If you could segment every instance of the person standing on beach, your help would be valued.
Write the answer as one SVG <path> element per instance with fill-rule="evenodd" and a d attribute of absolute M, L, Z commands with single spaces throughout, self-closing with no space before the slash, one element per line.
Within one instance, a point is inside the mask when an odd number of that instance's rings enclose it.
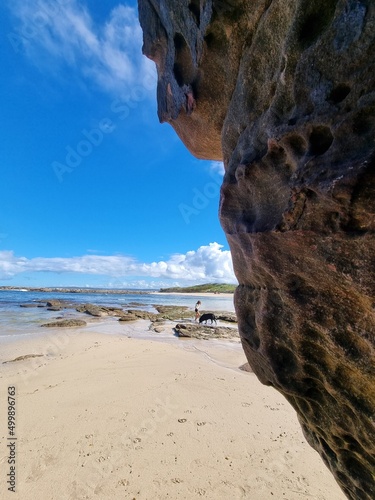
<path fill-rule="evenodd" d="M 201 301 L 200 303 L 199 299 L 195 305 L 195 321 L 197 321 L 197 320 L 200 316 L 199 309 L 201 305 Z"/>

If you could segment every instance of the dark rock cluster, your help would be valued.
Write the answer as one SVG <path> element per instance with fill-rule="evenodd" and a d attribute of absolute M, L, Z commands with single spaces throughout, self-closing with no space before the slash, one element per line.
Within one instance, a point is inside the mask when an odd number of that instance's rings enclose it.
<path fill-rule="evenodd" d="M 238 332 L 237 328 L 223 327 L 214 326 L 212 327 L 208 326 L 204 326 L 192 323 L 177 323 L 174 329 L 178 337 L 193 338 L 201 339 L 206 340 L 214 338 L 219 339 L 238 339 Z"/>
<path fill-rule="evenodd" d="M 121 307 L 111 307 L 99 305 L 89 304 L 91 303 L 80 304 L 80 305 L 76 307 L 76 311 L 90 315 L 95 317 L 116 316 L 120 316 L 124 313 Z"/>
<path fill-rule="evenodd" d="M 238 338 L 238 329 L 235 327 L 226 327 L 220 326 L 210 327 L 191 322 L 194 315 L 193 311 L 189 308 L 185 306 L 159 305 L 153 305 L 156 313 L 141 309 L 124 309 L 120 307 L 106 306 L 97 304 L 85 303 L 79 305 L 62 301 L 56 299 L 52 299 L 44 303 L 22 304 L 21 307 L 43 307 L 47 310 L 58 311 L 65 309 L 75 310 L 79 313 L 91 316 L 93 321 L 110 316 L 118 318 L 118 321 L 124 323 L 145 320 L 150 322 L 149 330 L 160 333 L 171 327 L 170 321 L 181 321 L 175 326 L 174 331 L 178 337 L 184 337 L 204 339 L 220 338 L 225 339 L 233 339 Z M 86 326 L 87 322 L 79 317 L 69 317 L 65 318 L 60 316 L 50 322 L 41 324 L 42 327 L 54 328 L 58 327 L 65 328 Z M 236 317 L 233 313 L 217 312 L 217 319 L 223 321 L 231 323 L 236 323 Z M 141 304 L 133 303 L 136 306 Z"/>
<path fill-rule="evenodd" d="M 375 499 L 374 417 L 375 413 L 375 192 L 375 3 L 370 0 L 175 0 L 139 0 L 139 15 L 144 34 L 144 53 L 156 63 L 158 74 L 157 102 L 160 120 L 170 123 L 193 154 L 200 158 L 224 160 L 226 171 L 221 191 L 220 218 L 232 252 L 235 273 L 240 284 L 234 296 L 243 346 L 252 368 L 262 382 L 279 390 L 295 408 L 308 442 L 318 451 L 348 497 L 356 499 Z"/>
<path fill-rule="evenodd" d="M 65 319 L 57 319 L 54 321 L 49 322 L 41 325 L 43 327 L 47 327 L 54 328 L 58 327 L 62 328 L 79 327 L 83 327 L 87 325 L 86 321 L 80 319 L 74 318 L 69 318 Z"/>

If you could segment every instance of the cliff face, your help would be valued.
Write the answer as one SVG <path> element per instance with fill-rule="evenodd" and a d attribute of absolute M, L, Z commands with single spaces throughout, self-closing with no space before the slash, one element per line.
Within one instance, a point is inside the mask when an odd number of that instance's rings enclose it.
<path fill-rule="evenodd" d="M 250 364 L 261 381 L 278 389 L 295 408 L 307 439 L 320 454 L 349 499 L 375 499 L 375 364 L 374 359 L 375 329 L 375 4 L 370 0 L 139 0 L 139 14 L 144 33 L 144 53 L 156 62 L 159 78 L 157 99 L 160 120 L 169 122 L 193 154 L 201 158 L 224 160 L 226 170 L 221 193 L 220 218 L 231 248 L 236 276 L 240 284 L 234 297 L 243 346 Z"/>

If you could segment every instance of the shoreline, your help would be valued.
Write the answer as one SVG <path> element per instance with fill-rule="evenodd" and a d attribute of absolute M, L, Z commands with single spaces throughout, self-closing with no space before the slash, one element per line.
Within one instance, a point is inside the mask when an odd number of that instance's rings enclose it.
<path fill-rule="evenodd" d="M 114 321 L 98 324 L 89 329 L 51 330 L 43 335 L 7 345 L 0 358 L 10 360 L 22 356 L 21 360 L 1 364 L 2 386 L 16 386 L 17 435 L 16 460 L 16 493 L 7 493 L 4 479 L 0 484 L 0 498 L 68 500 L 72 498 L 93 498 L 97 496 L 104 500 L 130 498 L 142 500 L 173 498 L 219 500 L 249 498 L 264 500 L 274 495 L 292 500 L 307 496 L 322 500 L 345 500 L 344 496 L 317 454 L 305 441 L 294 411 L 281 395 L 271 388 L 261 385 L 255 375 L 238 369 L 247 360 L 239 343 L 232 343 L 174 338 L 173 342 L 128 337 L 125 330 L 133 328 L 145 329 L 148 323 L 141 320 L 135 326 L 126 325 L 121 336 Z M 5 405 L 0 407 L 0 420 L 6 422 Z"/>
<path fill-rule="evenodd" d="M 146 295 L 151 292 L 146 290 L 130 289 L 117 289 L 95 288 L 69 287 L 22 287 L 0 286 L 0 292 L 3 291 L 14 292 L 12 291 L 21 292 L 51 293 L 79 294 L 103 294 L 126 295 Z"/>
<path fill-rule="evenodd" d="M 232 297 L 235 293 L 223 292 L 166 292 L 154 290 L 122 289 L 110 289 L 70 287 L 65 288 L 63 287 L 22 287 L 0 286 L 0 292 L 4 291 L 7 292 L 24 292 L 70 294 L 92 294 L 125 295 L 165 295 L 188 296 L 216 297 L 220 296 L 225 297 Z"/>
<path fill-rule="evenodd" d="M 152 295 L 171 295 L 193 297 L 225 297 L 230 298 L 228 297 L 232 297 L 235 295 L 233 293 L 211 292 L 163 292 L 158 291 L 154 292 L 149 292 L 151 296 Z"/>
<path fill-rule="evenodd" d="M 79 323 L 86 328 L 92 328 L 94 324 L 101 324 L 111 318 L 124 324 L 133 322 L 139 319 L 145 319 L 151 322 L 150 328 L 158 333 L 164 329 L 166 322 L 172 321 L 174 327 L 178 323 L 187 323 L 190 327 L 185 332 L 195 336 L 203 334 L 214 337 L 226 337 L 226 329 L 236 327 L 236 316 L 234 311 L 233 302 L 226 297 L 206 297 L 204 303 L 206 312 L 214 312 L 216 316 L 215 331 L 203 330 L 207 325 L 193 323 L 196 327 L 201 326 L 200 331 L 190 328 L 194 318 L 194 304 L 198 298 L 184 295 L 182 297 L 170 296 L 162 299 L 162 294 L 154 296 L 149 294 L 147 299 L 140 300 L 133 296 L 128 302 L 120 301 L 107 301 L 104 295 L 97 297 L 93 295 L 87 298 L 76 296 L 74 301 L 68 296 L 60 297 L 52 294 L 45 297 L 40 294 L 36 295 L 22 294 L 20 298 L 7 303 L 0 318 L 0 342 L 4 343 L 7 339 L 16 336 L 21 338 L 25 335 L 40 335 L 40 328 L 56 326 L 63 327 L 77 327 Z"/>

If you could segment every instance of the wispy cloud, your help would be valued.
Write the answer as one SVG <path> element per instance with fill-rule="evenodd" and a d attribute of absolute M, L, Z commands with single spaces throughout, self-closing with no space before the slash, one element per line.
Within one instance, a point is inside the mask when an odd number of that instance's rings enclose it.
<path fill-rule="evenodd" d="M 210 168 L 211 172 L 218 174 L 223 176 L 225 172 L 224 166 L 223 162 L 219 161 L 214 161 L 210 162 Z"/>
<path fill-rule="evenodd" d="M 25 257 L 19 257 L 10 251 L 0 251 L 0 279 L 8 279 L 22 273 L 43 272 L 85 274 L 113 277 L 117 279 L 125 277 L 141 277 L 170 279 L 186 281 L 211 281 L 236 283 L 234 276 L 230 252 L 223 249 L 222 245 L 214 242 L 183 254 L 174 254 L 168 260 L 146 263 L 140 262 L 131 257 L 120 255 L 109 256 L 87 255 L 69 258 L 45 258 L 41 257 L 29 259 Z"/>
<path fill-rule="evenodd" d="M 163 280 L 152 280 L 141 279 L 137 280 L 111 280 L 100 285 L 101 288 L 126 289 L 144 289 L 155 290 L 163 288 L 177 287 L 187 285 L 185 286 L 190 286 L 190 282 L 186 282 Z M 192 282 L 191 284 L 196 284 L 196 282 Z"/>
<path fill-rule="evenodd" d="M 107 20 L 101 25 L 95 23 L 87 6 L 77 0 L 40 0 L 36 3 L 32 0 L 15 0 L 8 5 L 15 19 L 14 34 L 8 34 L 8 38 L 16 51 L 22 48 L 35 64 L 40 65 L 45 61 L 48 65 L 52 59 L 55 64 L 61 65 L 65 64 L 79 71 L 83 78 L 97 84 L 101 89 L 112 93 L 123 94 L 136 84 L 141 85 L 145 79 L 151 79 L 155 71 L 153 63 L 142 56 L 141 50 L 142 42 L 142 35 L 135 8 L 120 4 L 111 11 Z"/>

